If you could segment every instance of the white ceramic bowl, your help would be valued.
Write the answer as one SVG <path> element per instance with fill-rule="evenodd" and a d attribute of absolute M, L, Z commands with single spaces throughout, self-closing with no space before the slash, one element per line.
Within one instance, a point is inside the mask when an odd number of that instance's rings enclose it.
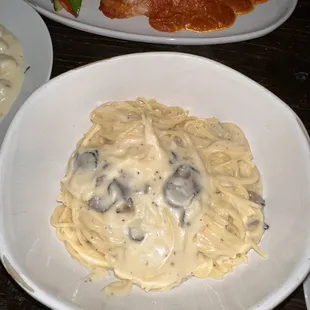
<path fill-rule="evenodd" d="M 291 293 L 305 277 L 310 265 L 310 187 L 309 142 L 307 133 L 297 116 L 280 100 L 262 87 L 240 74 L 216 62 L 195 56 L 173 53 L 146 53 L 114 58 L 71 71 L 54 79 L 34 93 L 20 110 L 11 125 L 4 141 L 0 157 L 0 244 L 1 258 L 8 271 L 19 284 L 34 297 L 54 309 L 123 310 L 223 309 L 233 310 L 246 309 L 271 309 Z M 249 255 L 249 263 L 238 267 L 222 281 L 207 279 L 191 279 L 169 293 L 145 293 L 136 287 L 129 296 L 122 298 L 104 298 L 99 291 L 108 280 L 96 283 L 85 283 L 81 278 L 87 274 L 86 270 L 71 259 L 49 223 L 59 190 L 59 182 L 65 173 L 66 163 L 78 140 L 89 127 L 89 111 L 105 101 L 134 99 L 138 96 L 155 99 L 167 105 L 178 105 L 201 117 L 214 116 L 224 121 L 231 121 L 240 126 L 248 138 L 258 166 L 261 170 L 267 203 L 265 210 L 266 220 L 270 226 L 261 243 L 261 247 L 269 253 L 269 259 L 264 260 L 252 251 Z"/>

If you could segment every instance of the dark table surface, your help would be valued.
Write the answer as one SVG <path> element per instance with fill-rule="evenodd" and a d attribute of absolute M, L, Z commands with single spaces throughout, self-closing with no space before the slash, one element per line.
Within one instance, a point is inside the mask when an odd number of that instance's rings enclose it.
<path fill-rule="evenodd" d="M 310 133 L 310 7 L 310 0 L 299 0 L 299 4 L 291 18 L 283 25 L 272 33 L 264 37 L 245 42 L 232 44 L 212 46 L 173 46 L 148 44 L 124 41 L 94 35 L 72 29 L 44 18 L 51 34 L 54 48 L 54 65 L 52 73 L 52 78 L 71 69 L 97 60 L 130 53 L 156 51 L 175 51 L 195 54 L 210 58 L 225 64 L 237 70 L 253 79 L 274 93 L 292 107 L 304 123 Z M 0 263 L 0 310 L 15 309 L 30 310 L 48 309 L 29 296 L 13 281 Z M 282 303 L 275 310 L 305 310 L 306 308 L 302 285 Z"/>

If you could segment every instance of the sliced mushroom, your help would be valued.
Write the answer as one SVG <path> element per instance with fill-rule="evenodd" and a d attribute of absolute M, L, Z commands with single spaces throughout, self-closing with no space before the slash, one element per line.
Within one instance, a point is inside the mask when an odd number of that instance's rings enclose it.
<path fill-rule="evenodd" d="M 164 195 L 167 201 L 172 207 L 179 208 L 184 208 L 184 209 L 190 205 L 193 199 L 199 192 L 201 188 L 197 180 L 197 173 L 195 169 L 189 165 L 181 165 L 176 171 L 173 176 L 169 178 L 164 187 Z"/>
<path fill-rule="evenodd" d="M 127 193 L 126 187 L 115 179 L 109 184 L 108 189 L 108 193 L 114 198 L 115 202 L 118 198 L 119 201 L 120 199 L 125 197 Z"/>
<path fill-rule="evenodd" d="M 265 201 L 260 195 L 253 191 L 248 191 L 249 196 L 249 200 L 253 202 L 262 206 L 265 206 Z"/>
<path fill-rule="evenodd" d="M 88 204 L 90 208 L 91 206 L 91 208 L 97 210 L 95 211 L 101 212 L 100 205 L 100 201 L 102 200 L 98 197 L 93 197 L 89 200 Z"/>
<path fill-rule="evenodd" d="M 116 213 L 129 213 L 134 211 L 133 199 L 129 198 L 125 201 L 121 201 L 117 207 L 116 209 Z"/>
<path fill-rule="evenodd" d="M 90 199 L 88 203 L 91 208 L 99 212 L 104 212 L 108 211 L 111 207 L 116 206 L 117 213 L 121 213 L 128 212 L 133 210 L 133 204 L 132 199 L 127 197 L 126 193 L 127 191 L 125 187 L 116 180 L 113 180 L 109 185 L 107 189 L 108 194 L 103 197 L 99 197 L 95 196 Z"/>
<path fill-rule="evenodd" d="M 113 207 L 116 213 L 129 213 L 134 211 L 134 204 L 132 198 L 129 197 L 129 189 L 117 180 L 115 179 L 107 186 L 107 194 L 98 197 L 96 196 L 92 197 L 88 202 L 89 207 L 99 212 L 103 213 L 107 211 Z M 96 187 L 101 186 L 104 176 L 101 176 L 96 179 Z"/>
<path fill-rule="evenodd" d="M 102 199 L 100 197 L 94 196 L 88 202 L 89 207 L 93 209 L 98 212 L 103 213 L 107 211 L 113 206 L 115 202 L 111 202 L 107 203 L 108 202 L 103 203 Z"/>
<path fill-rule="evenodd" d="M 173 182 L 176 180 L 173 180 L 167 184 L 165 188 L 165 197 L 168 202 L 172 207 L 181 208 L 186 208 L 191 202 L 195 195 L 194 191 L 192 189 L 185 185 L 185 181 L 182 185 L 179 181 L 177 185 Z"/>
<path fill-rule="evenodd" d="M 88 170 L 95 170 L 97 167 L 98 166 L 99 154 L 98 150 L 94 150 L 96 151 L 89 151 L 79 154 L 77 154 L 75 160 L 74 164 L 74 168 L 75 170 L 79 169 Z"/>
<path fill-rule="evenodd" d="M 176 171 L 174 176 L 176 177 L 180 177 L 185 179 L 189 179 L 190 178 L 193 171 L 193 167 L 192 166 L 183 164 L 184 165 L 180 165 Z"/>
<path fill-rule="evenodd" d="M 175 172 L 173 176 L 174 178 L 178 177 L 182 178 L 187 179 L 191 176 L 191 169 L 189 165 L 180 165 L 176 171 Z"/>
<path fill-rule="evenodd" d="M 138 242 L 140 242 L 144 240 L 145 236 L 144 232 L 139 228 L 129 228 L 129 230 L 128 234 L 131 240 Z"/>

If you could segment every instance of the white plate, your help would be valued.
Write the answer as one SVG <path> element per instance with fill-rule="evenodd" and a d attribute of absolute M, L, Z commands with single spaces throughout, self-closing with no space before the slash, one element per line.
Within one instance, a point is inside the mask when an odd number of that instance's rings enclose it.
<path fill-rule="evenodd" d="M 24 69 L 29 68 L 25 75 L 23 86 L 17 99 L 4 119 L 1 120 L 0 127 L 0 145 L 2 141 L 9 125 L 14 116 L 23 103 L 29 96 L 33 92 L 44 83 L 49 80 L 51 72 L 53 60 L 53 50 L 50 35 L 45 24 L 37 12 L 30 6 L 26 3 L 20 0 L 0 0 L 0 24 L 4 25 L 7 29 L 13 33 L 22 44 L 24 55 Z"/>
<path fill-rule="evenodd" d="M 27 292 L 53 309 L 122 310 L 197 310 L 202 309 L 223 310 L 250 309 L 260 310 L 272 309 L 294 290 L 306 276 L 310 266 L 310 193 L 309 138 L 301 122 L 294 112 L 279 99 L 262 87 L 239 73 L 213 61 L 192 55 L 173 53 L 146 53 L 119 57 L 95 63 L 66 73 L 50 81 L 33 94 L 17 114 L 4 140 L 0 156 L 0 256 L 10 274 Z M 90 125 L 89 112 L 101 103 L 111 100 L 131 100 L 139 96 L 156 99 L 164 104 L 180 106 L 201 117 L 216 117 L 223 121 L 231 121 L 240 126 L 248 138 L 257 164 L 261 172 L 265 189 L 264 193 L 267 203 L 265 210 L 266 220 L 270 227 L 259 246 L 269 254 L 269 259 L 264 260 L 253 251 L 249 252 L 249 263 L 238 267 L 222 281 L 207 279 L 190 279 L 171 292 L 163 293 L 146 293 L 135 287 L 130 295 L 123 298 L 104 298 L 99 291 L 108 281 L 85 283 L 81 278 L 88 274 L 86 270 L 75 262 L 66 251 L 49 222 L 50 217 L 56 205 L 56 198 L 60 189 L 59 183 L 65 172 L 67 161 L 77 142 Z"/>
<path fill-rule="evenodd" d="M 68 13 L 63 11 L 57 14 L 54 12 L 52 4 L 49 0 L 26 0 L 30 3 L 42 14 L 54 20 L 71 27 L 85 31 L 105 36 L 129 40 L 155 43 L 193 45 L 218 44 L 248 40 L 262 36 L 274 30 L 287 20 L 294 10 L 298 0 L 271 0 L 263 5 L 258 5 L 252 13 L 238 18 L 235 24 L 229 29 L 223 31 L 210 33 L 200 34 L 188 32 L 182 32 L 173 34 L 158 32 L 151 28 L 146 17 L 137 17 L 125 20 L 112 20 L 105 17 L 98 9 L 100 0 L 83 0 L 83 6 L 80 12 L 80 16 L 76 19 Z"/>

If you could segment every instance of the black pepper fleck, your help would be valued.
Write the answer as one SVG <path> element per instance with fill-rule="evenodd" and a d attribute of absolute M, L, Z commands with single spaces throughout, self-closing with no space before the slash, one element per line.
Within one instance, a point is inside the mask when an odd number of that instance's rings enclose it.
<path fill-rule="evenodd" d="M 30 68 L 30 66 L 28 66 L 24 72 L 24 74 L 27 73 L 27 72 Z"/>

